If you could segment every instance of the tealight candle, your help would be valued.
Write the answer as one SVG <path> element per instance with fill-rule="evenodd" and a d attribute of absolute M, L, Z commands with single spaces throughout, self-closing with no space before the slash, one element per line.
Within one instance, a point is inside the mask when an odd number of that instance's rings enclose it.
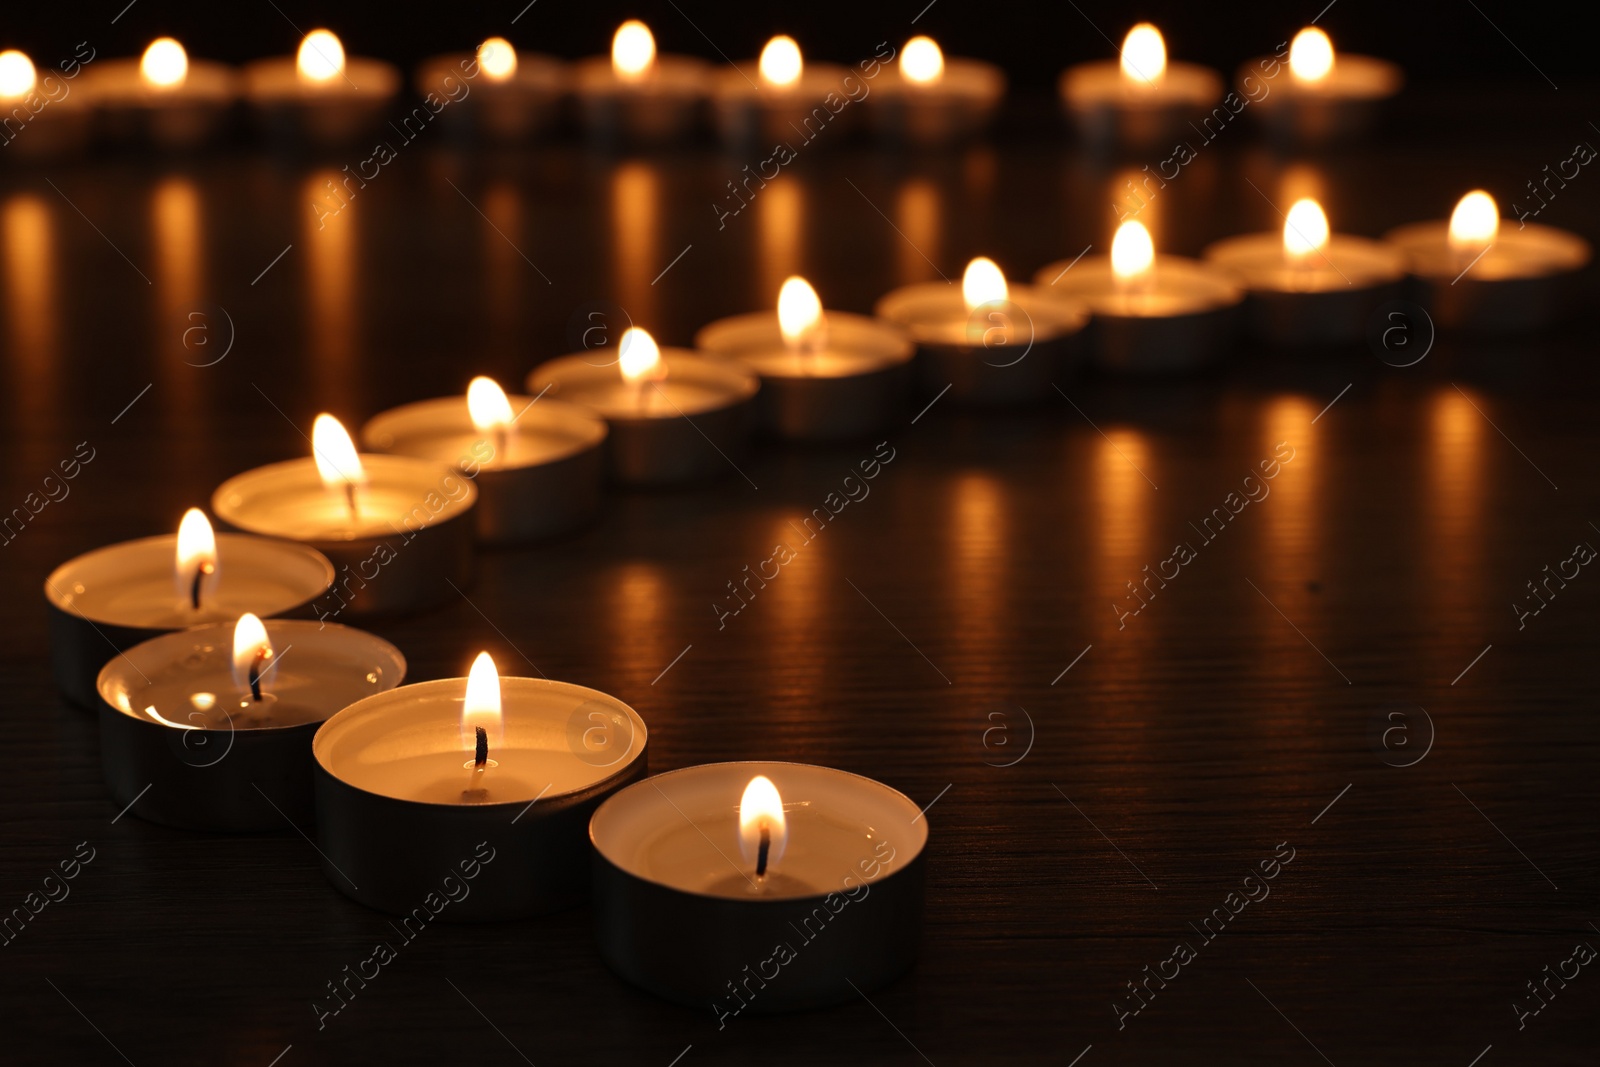
<path fill-rule="evenodd" d="M 311 823 L 314 815 L 311 746 L 315 731 L 327 717 L 364 697 L 399 685 L 406 661 L 395 647 L 372 635 L 343 626 L 306 621 L 263 621 L 247 612 L 234 623 L 211 624 L 161 636 L 131 648 L 107 663 L 97 679 L 102 762 L 114 803 L 149 821 L 190 829 L 247 832 Z"/>
<path fill-rule="evenodd" d="M 1584 239 L 1564 230 L 1522 221 L 1514 231 L 1501 225 L 1497 204 L 1488 193 L 1478 189 L 1461 198 L 1449 220 L 1409 224 L 1390 231 L 1384 238 L 1402 252 L 1422 299 L 1438 326 L 1501 333 L 1534 330 L 1548 325 L 1567 311 L 1575 293 L 1574 274 L 1589 262 L 1592 249 Z"/>
<path fill-rule="evenodd" d="M 551 128 L 559 116 L 559 106 L 567 86 L 566 64 L 552 56 L 518 52 L 508 40 L 493 36 L 482 43 L 474 54 L 449 54 L 428 59 L 417 69 L 416 86 L 419 95 L 434 94 L 439 101 L 449 101 L 439 115 L 449 128 L 489 141 L 514 142 L 529 139 Z"/>
<path fill-rule="evenodd" d="M 608 433 L 605 422 L 579 407 L 559 401 L 530 397 L 508 397 L 494 380 L 482 376 L 472 380 L 465 397 L 443 398 L 408 404 L 376 416 L 361 429 L 362 444 L 375 451 L 403 455 L 456 467 L 476 482 L 480 498 L 475 510 L 479 540 L 495 544 L 525 543 L 567 532 L 589 522 L 599 510 L 605 468 L 603 446 Z"/>
<path fill-rule="evenodd" d="M 781 287 L 775 312 L 758 312 L 725 318 L 706 326 L 695 336 L 696 347 L 712 357 L 732 360 L 760 375 L 762 386 L 757 402 L 761 426 L 780 437 L 807 440 L 830 440 L 862 437 L 885 428 L 903 410 L 911 379 L 912 343 L 901 328 L 868 316 L 823 310 L 815 291 L 803 278 L 791 277 Z"/>
<path fill-rule="evenodd" d="M 294 543 L 238 534 L 215 535 L 203 512 L 192 508 L 184 516 L 177 533 L 111 545 L 74 558 L 55 569 L 43 583 L 49 608 L 52 668 L 58 688 L 71 702 L 88 709 L 97 706 L 95 681 L 106 662 L 131 647 L 171 631 L 233 619 L 248 611 L 265 617 L 303 611 L 330 588 L 336 576 L 331 562 L 316 550 Z"/>
<path fill-rule="evenodd" d="M 1211 244 L 1203 253 L 1205 260 L 1232 275 L 1247 291 L 1245 314 L 1247 330 L 1267 342 L 1285 345 L 1347 344 L 1360 341 L 1380 305 L 1397 297 L 1405 271 L 1403 257 L 1389 244 L 1352 236 L 1330 234 L 1326 216 L 1315 199 L 1305 198 L 1291 205 L 1281 232 L 1237 236 Z"/>
<path fill-rule="evenodd" d="M 914 965 L 920 939 L 928 821 L 908 797 L 874 780 L 828 768 L 779 761 L 699 765 L 655 776 L 618 792 L 596 811 L 589 831 L 596 852 L 594 886 L 595 929 L 602 958 L 623 978 L 666 999 L 713 1009 L 722 1022 L 741 1013 L 787 1011 L 849 1000 L 899 978 Z"/>
<path fill-rule="evenodd" d="M 1223 80 L 1216 72 L 1195 64 L 1169 62 L 1164 39 L 1156 26 L 1142 22 L 1131 29 L 1123 41 L 1119 60 L 1084 63 L 1068 69 L 1060 77 L 1059 90 L 1064 108 L 1084 140 L 1099 149 L 1117 145 L 1124 148 L 1167 147 L 1184 136 L 1190 121 L 1200 122 L 1223 95 Z"/>
<path fill-rule="evenodd" d="M 1051 381 L 1075 368 L 1078 354 L 1077 337 L 1089 320 L 1085 304 L 1046 286 L 1011 285 L 991 259 L 980 257 L 969 262 L 959 288 L 946 283 L 924 283 L 896 289 L 877 301 L 875 314 L 906 329 L 918 348 L 917 377 L 926 392 L 940 392 L 949 387 L 953 399 L 981 405 L 1026 403 L 1049 394 Z"/>
<path fill-rule="evenodd" d="M 163 37 L 151 42 L 140 59 L 99 60 L 86 69 L 85 78 L 107 129 L 115 139 L 131 141 L 143 139 L 171 149 L 190 149 L 208 140 L 220 130 L 238 96 L 238 77 L 232 68 L 220 63 L 191 59 L 176 38 Z"/>
<path fill-rule="evenodd" d="M 607 796 L 644 775 L 647 737 L 644 721 L 629 706 L 603 693 L 572 684 L 541 679 L 500 677 L 486 652 L 475 660 L 468 677 L 419 683 L 364 698 L 330 718 L 315 736 L 317 824 L 328 877 L 353 900 L 398 915 L 419 907 L 462 862 L 477 857 L 489 868 L 464 899 L 455 900 L 441 917 L 455 921 L 504 920 L 557 910 L 580 903 L 588 893 L 590 870 L 586 830 L 591 815 Z"/>
<path fill-rule="evenodd" d="M 278 57 L 255 61 L 244 68 L 247 101 L 271 133 L 290 142 L 306 141 L 319 146 L 332 146 L 357 141 L 378 127 L 385 108 L 397 94 L 402 79 L 394 66 L 377 59 L 347 57 L 341 41 L 330 30 L 317 29 L 306 35 L 294 57 Z"/>
<path fill-rule="evenodd" d="M 937 43 L 927 36 L 917 36 L 906 43 L 895 66 L 885 69 L 867 102 L 869 116 L 879 133 L 890 140 L 924 146 L 946 144 L 969 138 L 981 132 L 992 119 L 1006 90 L 1005 75 L 996 65 L 972 58 L 945 57 Z"/>
<path fill-rule="evenodd" d="M 359 454 L 340 422 L 324 413 L 314 422 L 311 457 L 268 465 L 227 479 L 213 494 L 213 509 L 219 518 L 242 530 L 309 543 L 327 556 L 339 570 L 335 586 L 316 613 L 323 620 L 345 612 L 367 614 L 409 611 L 454 600 L 471 579 L 474 530 L 471 512 L 478 494 L 472 481 L 446 465 L 405 456 Z"/>
<path fill-rule="evenodd" d="M 693 130 L 708 94 L 711 77 L 709 65 L 694 57 L 657 54 L 654 36 L 643 22 L 629 19 L 614 34 L 611 55 L 582 60 L 573 67 L 574 89 L 582 119 L 592 139 L 605 144 L 624 142 L 658 144 L 680 138 Z"/>
<path fill-rule="evenodd" d="M 770 144 L 815 135 L 847 110 L 847 97 L 843 86 L 849 71 L 837 65 L 806 61 L 794 39 L 782 34 L 768 41 L 757 60 L 734 64 L 715 72 L 711 88 L 713 114 L 722 139 L 732 144 Z"/>
<path fill-rule="evenodd" d="M 1259 58 L 1241 67 L 1236 78 L 1241 94 L 1252 98 L 1252 111 L 1272 138 L 1283 143 L 1312 146 L 1353 139 L 1369 131 L 1381 105 L 1400 91 L 1404 78 L 1398 65 L 1378 58 L 1336 52 L 1327 33 L 1315 26 L 1303 29 L 1291 40 L 1288 58 L 1288 77 L 1272 77 L 1270 89 L 1264 95 L 1250 88 L 1266 70 L 1282 71 L 1275 58 Z"/>
<path fill-rule="evenodd" d="M 1114 237 L 1110 255 L 1049 264 L 1036 274 L 1035 280 L 1086 302 L 1094 315 L 1090 332 L 1097 361 L 1108 370 L 1133 373 L 1167 373 L 1192 369 L 1212 360 L 1232 337 L 1243 292 L 1228 275 L 1200 261 L 1169 255 L 1156 256 L 1150 235 L 1141 222 L 1132 220 L 1122 223 Z"/>
<path fill-rule="evenodd" d="M 594 353 L 580 353 L 554 359 L 536 368 L 528 378 L 529 391 L 539 396 L 545 392 L 591 410 L 609 423 L 608 470 L 615 481 L 636 485 L 659 485 L 703 479 L 729 472 L 748 435 L 761 380 L 747 368 L 729 361 L 708 359 L 685 349 L 660 349 L 647 331 L 630 327 L 618 341 L 616 365 L 593 363 Z"/>
<path fill-rule="evenodd" d="M 78 154 L 87 147 L 90 137 L 93 113 L 92 94 L 74 86 L 52 73 L 44 75 L 48 84 L 42 85 L 34 64 L 25 53 L 11 49 L 0 52 L 0 117 L 6 120 L 3 136 L 4 148 L 9 155 L 37 159 L 58 158 Z"/>

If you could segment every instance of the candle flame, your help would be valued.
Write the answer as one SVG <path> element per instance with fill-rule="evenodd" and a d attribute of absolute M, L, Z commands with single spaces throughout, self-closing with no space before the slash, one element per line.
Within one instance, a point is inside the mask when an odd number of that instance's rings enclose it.
<path fill-rule="evenodd" d="M 1304 263 L 1308 258 L 1326 251 L 1329 239 L 1329 227 L 1324 211 L 1315 199 L 1305 198 L 1294 203 L 1287 214 L 1282 233 L 1283 248 L 1286 259 L 1292 263 Z"/>
<path fill-rule="evenodd" d="M 262 621 L 253 613 L 244 613 L 238 620 L 234 631 L 232 661 L 232 673 L 236 684 L 242 689 L 251 689 L 251 673 L 254 666 L 257 679 L 275 654 Z"/>
<path fill-rule="evenodd" d="M 301 80 L 316 83 L 324 83 L 342 74 L 345 68 L 345 53 L 339 38 L 329 30 L 317 29 L 306 35 L 298 49 L 297 58 L 297 70 Z"/>
<path fill-rule="evenodd" d="M 188 71 L 188 59 L 183 46 L 172 37 L 161 37 L 152 42 L 143 53 L 140 64 L 140 73 L 143 80 L 148 86 L 160 89 L 180 87 L 184 82 Z"/>
<path fill-rule="evenodd" d="M 497 36 L 486 39 L 478 48 L 477 57 L 480 66 L 490 81 L 501 82 L 510 79 L 516 72 L 518 61 L 516 51 L 509 41 Z"/>
<path fill-rule="evenodd" d="M 481 432 L 508 430 L 515 418 L 508 397 L 500 386 L 493 379 L 479 375 L 470 381 L 466 396 L 469 414 L 474 427 Z"/>
<path fill-rule="evenodd" d="M 476 749 L 476 729 L 483 728 L 490 742 L 499 742 L 503 736 L 502 700 L 499 675 L 492 657 L 486 652 L 480 652 L 473 662 L 468 675 L 461 719 L 461 732 L 463 747 L 470 752 Z"/>
<path fill-rule="evenodd" d="M 1122 224 L 1114 235 L 1110 256 L 1113 275 L 1120 282 L 1132 281 L 1146 276 L 1154 265 L 1154 247 L 1149 232 L 1141 222 L 1130 220 Z"/>
<path fill-rule="evenodd" d="M 780 35 L 770 39 L 764 47 L 759 60 L 759 76 L 764 84 L 779 88 L 788 88 L 797 83 L 803 70 L 803 58 L 798 45 L 792 37 Z"/>
<path fill-rule="evenodd" d="M 319 474 L 325 486 L 336 489 L 365 482 L 364 469 L 353 442 L 343 425 L 332 414 L 318 414 L 314 422 L 312 437 L 313 455 Z"/>
<path fill-rule="evenodd" d="M 739 809 L 739 841 L 741 852 L 746 860 L 753 865 L 758 861 L 761 832 L 765 828 L 769 839 L 767 862 L 769 871 L 782 856 L 787 840 L 786 821 L 782 799 L 774 783 L 765 776 L 758 775 L 751 780 L 742 794 Z"/>
<path fill-rule="evenodd" d="M 1321 28 L 1307 27 L 1299 32 L 1292 40 L 1289 55 L 1289 64 L 1292 75 L 1297 82 L 1308 84 L 1321 83 L 1327 76 L 1335 63 L 1335 53 L 1330 38 Z"/>
<path fill-rule="evenodd" d="M 640 82 L 653 72 L 656 60 L 656 46 L 651 30 L 640 20 L 628 20 L 619 27 L 614 36 L 612 47 L 612 62 L 614 71 L 619 78 L 627 82 Z"/>
<path fill-rule="evenodd" d="M 217 550 L 213 529 L 204 513 L 197 508 L 190 508 L 184 513 L 177 532 L 175 578 L 178 597 L 189 602 L 193 596 L 197 577 L 203 574 L 202 585 L 214 583 L 218 568 Z"/>
<path fill-rule="evenodd" d="M 665 376 L 665 367 L 657 344 L 645 329 L 630 326 L 623 334 L 619 342 L 619 366 L 624 380 L 631 383 L 657 379 Z"/>
<path fill-rule="evenodd" d="M 943 77 L 945 64 L 942 52 L 934 40 L 926 36 L 915 36 L 904 45 L 900 60 L 900 71 L 904 78 L 913 83 L 921 85 L 937 84 Z"/>
<path fill-rule="evenodd" d="M 1463 196 L 1456 206 L 1449 221 L 1448 235 L 1449 245 L 1454 251 L 1476 253 L 1496 238 L 1499 224 L 1499 213 L 1496 203 L 1490 194 L 1482 190 L 1474 190 Z"/>
<path fill-rule="evenodd" d="M 804 347 L 816 340 L 824 325 L 824 316 L 821 302 L 812 286 L 803 278 L 794 276 L 785 280 L 780 290 L 777 303 L 777 314 L 781 335 L 790 347 Z"/>
<path fill-rule="evenodd" d="M 968 264 L 963 275 L 962 288 L 964 300 L 969 313 L 986 304 L 1008 301 L 1009 297 L 1008 285 L 999 267 L 988 257 L 977 257 Z"/>
<path fill-rule="evenodd" d="M 1120 67 L 1124 78 L 1134 83 L 1145 85 L 1158 83 L 1164 78 L 1167 62 L 1166 48 L 1162 34 L 1152 23 L 1139 23 L 1130 29 L 1124 40 L 1121 52 Z"/>
<path fill-rule="evenodd" d="M 24 96 L 33 89 L 36 83 L 36 73 L 34 65 L 26 54 L 16 50 L 7 50 L 0 53 L 0 98 L 15 98 Z"/>

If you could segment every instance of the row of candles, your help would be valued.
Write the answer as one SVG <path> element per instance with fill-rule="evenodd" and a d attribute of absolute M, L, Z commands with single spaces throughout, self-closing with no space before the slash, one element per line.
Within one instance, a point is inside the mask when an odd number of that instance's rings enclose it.
<path fill-rule="evenodd" d="M 725 140 L 763 144 L 813 138 L 858 100 L 880 133 L 894 141 L 934 145 L 968 138 L 989 124 L 1005 92 L 1006 78 L 998 66 L 972 58 L 946 57 L 934 39 L 921 35 L 852 67 L 807 61 L 793 37 L 775 36 L 756 59 L 718 70 L 698 58 L 660 53 L 646 24 L 631 19 L 616 30 L 610 54 L 570 64 L 547 55 L 520 53 L 504 37 L 489 38 L 473 53 L 428 59 L 416 72 L 415 87 L 427 104 L 424 124 L 435 115 L 489 139 L 515 142 L 552 126 L 566 97 L 575 98 L 583 124 L 594 137 L 607 142 L 664 143 L 690 134 L 708 105 Z M 373 135 L 401 87 L 400 73 L 382 60 L 347 56 L 339 37 L 321 28 L 306 35 L 295 56 L 259 60 L 238 73 L 219 63 L 191 59 L 174 37 L 156 39 L 139 60 L 72 61 L 82 89 L 61 96 L 43 84 L 31 58 L 16 49 L 0 53 L 0 111 L 38 117 L 40 131 L 17 143 L 40 154 L 82 146 L 94 111 L 107 114 L 109 127 L 175 146 L 192 146 L 217 133 L 228 110 L 242 98 L 266 124 L 299 140 L 331 145 Z M 1239 70 L 1237 92 L 1225 94 L 1222 76 L 1197 64 L 1168 62 L 1164 39 L 1155 26 L 1143 22 L 1128 32 L 1116 61 L 1081 64 L 1064 72 L 1059 83 L 1063 108 L 1086 139 L 1094 145 L 1169 146 L 1193 123 L 1225 123 L 1249 102 L 1275 138 L 1322 143 L 1355 135 L 1367 127 L 1377 104 L 1398 92 L 1403 80 L 1397 65 L 1370 57 L 1338 54 L 1322 29 L 1308 26 L 1277 56 L 1254 60 Z"/>
<path fill-rule="evenodd" d="M 500 920 L 566 907 L 593 893 L 602 955 L 624 977 L 673 1000 L 725 999 L 744 964 L 771 954 L 775 929 L 839 920 L 830 952 L 806 954 L 758 1011 L 823 1002 L 895 977 L 914 961 L 928 825 L 913 801 L 883 784 L 833 769 L 781 763 L 704 765 L 645 779 L 647 724 L 630 706 L 600 691 L 547 679 L 501 678 L 485 654 L 464 678 L 404 684 L 405 658 L 392 644 L 335 620 L 431 607 L 470 581 L 475 544 L 530 544 L 581 526 L 596 514 L 604 480 L 661 486 L 725 471 L 753 423 L 784 439 L 841 439 L 879 433 L 904 413 L 912 384 L 980 406 L 1034 400 L 1087 352 L 1111 370 L 1157 373 L 1194 366 L 1219 352 L 1240 309 L 1263 335 L 1286 341 L 1349 341 L 1409 274 L 1433 292 L 1433 309 L 1447 325 L 1504 329 L 1537 325 L 1589 251 L 1581 238 L 1541 226 L 1501 232 L 1493 199 L 1476 190 L 1444 221 L 1401 227 L 1382 242 L 1332 234 L 1315 200 L 1294 203 L 1281 232 L 1222 240 L 1199 261 L 1159 255 L 1139 221 L 1120 227 L 1108 255 L 1047 265 L 1029 286 L 1010 282 L 991 259 L 972 260 L 960 284 L 911 285 L 884 296 L 872 317 L 824 309 L 814 289 L 798 276 L 783 283 L 775 310 L 724 318 L 698 332 L 695 350 L 660 348 L 645 329 L 628 329 L 616 347 L 563 356 L 534 368 L 523 396 L 478 377 L 463 396 L 412 403 L 372 417 L 354 439 L 331 414 L 315 419 L 311 456 L 240 473 L 215 490 L 211 510 L 233 530 L 217 534 L 202 511 L 191 509 L 176 534 L 109 546 L 64 563 L 46 579 L 56 680 L 71 701 L 98 709 L 105 773 L 114 799 L 142 818 L 197 830 L 246 831 L 315 820 L 329 880 L 358 902 L 405 914 L 481 842 L 497 857 L 493 874 L 451 918 Z"/>

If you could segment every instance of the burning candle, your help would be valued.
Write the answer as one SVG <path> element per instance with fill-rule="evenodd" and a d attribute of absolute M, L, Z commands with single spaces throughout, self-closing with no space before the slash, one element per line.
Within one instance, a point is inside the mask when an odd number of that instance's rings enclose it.
<path fill-rule="evenodd" d="M 102 126 L 113 139 L 128 142 L 148 141 L 172 149 L 189 149 L 207 141 L 221 131 L 239 92 L 237 72 L 225 64 L 191 59 L 180 42 L 170 36 L 154 40 L 139 59 L 109 59 L 97 61 L 86 69 L 84 77 L 101 117 Z"/>
<path fill-rule="evenodd" d="M 393 409 L 371 419 L 361 430 L 362 444 L 374 451 L 409 456 L 457 468 L 476 483 L 480 497 L 475 511 L 480 541 L 497 544 L 527 543 L 571 531 L 591 521 L 599 508 L 605 467 L 603 447 L 608 433 L 605 422 L 583 408 L 551 399 L 522 396 L 510 397 L 490 377 L 473 378 L 465 396 L 422 401 Z"/>
<path fill-rule="evenodd" d="M 1377 241 L 1346 235 L 1331 235 L 1325 214 L 1316 199 L 1304 198 L 1291 205 L 1280 233 L 1249 234 L 1218 241 L 1203 251 L 1205 260 L 1233 276 L 1246 291 L 1245 320 L 1248 331 L 1268 343 L 1295 346 L 1359 343 L 1381 305 L 1397 297 L 1405 271 L 1403 258 L 1393 247 Z"/>
<path fill-rule="evenodd" d="M 45 581 L 44 590 L 50 609 L 52 664 L 58 687 L 68 699 L 85 708 L 96 706 L 95 679 L 106 662 L 132 646 L 168 632 L 234 618 L 248 611 L 265 617 L 304 610 L 331 586 L 335 576 L 331 563 L 315 550 L 291 543 L 235 534 L 215 535 L 203 512 L 192 508 L 183 517 L 178 533 L 116 544 L 79 556 L 59 566 Z"/>
<path fill-rule="evenodd" d="M 976 59 L 945 56 L 933 38 L 917 35 L 905 44 L 895 65 L 885 69 L 867 100 L 868 114 L 880 135 L 892 141 L 924 146 L 953 143 L 975 136 L 988 126 L 1006 90 L 1006 78 L 998 66 Z"/>
<path fill-rule="evenodd" d="M 21 51 L 9 49 L 0 52 L 0 118 L 5 122 L 3 144 L 9 155 L 39 159 L 64 157 L 82 152 L 89 142 L 93 113 L 89 93 L 72 91 L 78 87 L 49 71 L 41 79 L 31 59 Z M 74 73 L 82 73 L 82 63 L 67 61 L 79 69 Z"/>
<path fill-rule="evenodd" d="M 1440 327 L 1502 333 L 1536 330 L 1553 322 L 1570 309 L 1575 294 L 1574 275 L 1590 260 L 1591 248 L 1583 238 L 1564 230 L 1520 220 L 1516 229 L 1502 226 L 1495 200 L 1486 192 L 1477 189 L 1460 199 L 1449 221 L 1421 222 L 1400 227 L 1385 234 L 1385 240 L 1401 252 L 1422 300 Z"/>
<path fill-rule="evenodd" d="M 723 1021 L 748 1009 L 755 1013 L 793 1010 L 848 1000 L 902 976 L 914 963 L 920 938 L 927 821 L 908 797 L 878 782 L 834 769 L 791 763 L 722 763 L 674 770 L 621 790 L 596 810 L 589 832 L 595 849 L 595 927 L 602 957 L 621 977 L 667 999 L 699 1006 L 710 1004 Z"/>
<path fill-rule="evenodd" d="M 424 61 L 417 69 L 415 81 L 417 92 L 440 108 L 440 120 L 460 135 L 507 144 L 528 139 L 550 130 L 559 117 L 559 107 L 568 85 L 567 64 L 553 56 L 520 52 L 504 37 L 491 37 L 482 42 L 474 54 L 461 53 L 441 55 Z"/>
<path fill-rule="evenodd" d="M 1396 64 L 1369 56 L 1338 53 L 1324 30 L 1314 26 L 1300 30 L 1289 45 L 1287 78 L 1282 77 L 1281 55 L 1254 59 L 1242 66 L 1235 77 L 1239 94 L 1251 101 L 1251 109 L 1270 136 L 1281 143 L 1312 146 L 1352 140 L 1370 131 L 1383 103 L 1400 92 L 1404 76 Z"/>
<path fill-rule="evenodd" d="M 1048 286 L 1085 302 L 1093 314 L 1091 338 L 1097 360 L 1107 369 L 1133 373 L 1161 373 L 1192 369 L 1212 359 L 1232 336 L 1236 313 L 1244 294 L 1227 275 L 1200 261 L 1157 253 L 1145 225 L 1132 219 L 1118 226 L 1109 255 L 1061 261 L 1044 266 L 1034 277 L 1037 285 Z"/>
<path fill-rule="evenodd" d="M 318 725 L 332 714 L 364 697 L 400 684 L 406 661 L 394 646 L 360 630 L 306 621 L 263 621 L 248 612 L 232 623 L 215 623 L 160 636 L 129 649 L 106 664 L 97 680 L 102 762 L 113 802 L 150 821 L 191 829 L 243 832 L 310 823 L 314 814 L 311 742 Z"/>
<path fill-rule="evenodd" d="M 904 328 L 918 348 L 917 375 L 921 387 L 930 394 L 948 390 L 955 399 L 978 405 L 1026 403 L 1050 393 L 1050 382 L 1073 369 L 1077 361 L 1076 337 L 1089 321 L 1085 305 L 1047 287 L 1009 284 L 994 261 L 980 256 L 968 264 L 959 287 L 943 282 L 919 283 L 894 290 L 877 301 L 875 314 Z"/>
<path fill-rule="evenodd" d="M 592 139 L 607 144 L 626 142 L 657 144 L 680 138 L 692 130 L 708 94 L 711 77 L 709 65 L 693 57 L 658 54 L 653 34 L 643 22 L 631 19 L 620 26 L 613 37 L 611 56 L 591 57 L 574 65 L 574 90 L 584 123 Z"/>
<path fill-rule="evenodd" d="M 731 361 L 708 359 L 684 349 L 661 350 L 647 331 L 632 327 L 624 332 L 615 350 L 615 361 L 597 362 L 604 349 L 561 357 L 538 366 L 528 377 L 528 390 L 537 395 L 549 394 L 591 410 L 610 425 L 610 443 L 607 463 L 612 478 L 626 484 L 666 484 L 702 479 L 732 472 L 752 421 L 754 402 L 761 380 L 749 370 Z"/>
<path fill-rule="evenodd" d="M 768 41 L 757 60 L 733 64 L 715 72 L 711 88 L 713 115 L 722 138 L 731 144 L 769 146 L 803 138 L 808 143 L 827 127 L 846 125 L 853 116 L 846 84 L 849 72 L 838 65 L 806 61 L 795 39 L 782 34 Z"/>
<path fill-rule="evenodd" d="M 318 618 L 326 619 L 342 613 L 365 614 L 407 611 L 453 600 L 470 581 L 474 524 L 470 513 L 479 495 L 472 480 L 444 464 L 400 455 L 358 454 L 342 424 L 326 413 L 314 422 L 311 457 L 268 465 L 236 476 L 217 487 L 212 506 L 219 518 L 240 529 L 312 544 L 331 559 L 339 572 L 332 592 L 317 608 Z"/>
<path fill-rule="evenodd" d="M 254 62 L 244 68 L 245 96 L 260 121 L 273 136 L 292 142 L 307 142 L 325 147 L 362 140 L 378 128 L 385 109 L 400 89 L 400 76 L 393 66 L 380 60 L 348 56 L 339 37 L 324 28 L 306 34 L 293 57 L 275 57 Z M 401 123 L 412 124 L 414 116 L 407 116 Z"/>
<path fill-rule="evenodd" d="M 1205 124 L 1215 119 L 1226 125 L 1233 113 L 1225 110 L 1217 117 L 1210 111 L 1223 95 L 1223 81 L 1217 73 L 1199 65 L 1169 61 L 1164 38 L 1154 25 L 1140 22 L 1127 33 L 1117 60 L 1096 61 L 1071 67 L 1060 76 L 1059 91 L 1064 109 L 1084 140 L 1097 149 L 1119 147 L 1127 149 L 1165 147 L 1188 136 L 1189 122 Z"/>
<path fill-rule="evenodd" d="M 438 890 L 440 879 L 483 846 L 493 855 L 491 872 L 443 916 L 457 921 L 509 919 L 561 909 L 579 903 L 588 892 L 590 860 L 585 832 L 590 816 L 605 797 L 645 775 L 646 726 L 634 710 L 609 695 L 580 686 L 543 679 L 501 677 L 487 653 L 477 656 L 468 677 L 416 683 L 364 698 L 330 718 L 314 737 L 317 824 L 329 878 L 353 899 L 380 910 L 405 914 Z"/>
<path fill-rule="evenodd" d="M 720 319 L 697 333 L 695 346 L 710 356 L 735 362 L 760 375 L 762 387 L 757 401 L 760 424 L 775 435 L 792 439 L 825 440 L 859 438 L 885 429 L 903 410 L 910 382 L 913 347 L 903 330 L 879 319 L 837 311 L 824 311 L 815 291 L 802 277 L 789 277 L 780 288 L 775 312 L 757 312 Z"/>

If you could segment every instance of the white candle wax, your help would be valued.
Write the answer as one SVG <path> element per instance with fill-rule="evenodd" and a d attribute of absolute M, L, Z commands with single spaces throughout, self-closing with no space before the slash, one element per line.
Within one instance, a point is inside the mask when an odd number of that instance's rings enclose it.
<path fill-rule="evenodd" d="M 414 457 L 468 470 L 504 470 L 551 464 L 598 445 L 605 438 L 605 424 L 580 407 L 558 401 L 513 395 L 508 398 L 515 420 L 504 432 L 479 430 L 474 426 L 465 397 L 448 397 L 405 405 L 377 416 L 362 427 L 362 444 L 381 451 Z"/>
<path fill-rule="evenodd" d="M 218 517 L 236 526 L 259 533 L 312 542 L 356 541 L 408 533 L 438 524 L 469 511 L 476 499 L 476 489 L 468 479 L 440 464 L 399 456 L 363 454 L 360 458 L 366 480 L 355 488 L 356 507 L 352 513 L 344 488 L 325 485 L 312 458 L 291 460 L 248 471 L 224 482 L 214 493 L 213 506 Z"/>
<path fill-rule="evenodd" d="M 909 361 L 913 350 L 903 331 L 892 324 L 865 316 L 833 311 L 824 313 L 823 339 L 816 349 L 788 343 L 782 334 L 777 312 L 758 312 L 721 319 L 703 328 L 695 337 L 696 347 L 716 357 L 734 359 L 765 378 L 846 378 L 873 373 Z"/>
<path fill-rule="evenodd" d="M 695 355 L 687 350 L 669 348 L 660 350 L 666 376 L 630 382 L 623 378 L 618 366 L 609 362 L 611 349 L 559 358 L 537 368 L 529 375 L 528 388 L 537 394 L 548 388 L 552 396 L 591 409 L 609 422 L 690 417 L 746 401 L 758 390 L 757 377 L 741 368 Z"/>
<path fill-rule="evenodd" d="M 1031 343 L 1050 341 L 1076 332 L 1088 322 L 1084 305 L 1066 294 L 1043 285 L 1009 285 L 1007 299 L 969 309 L 960 284 L 924 283 L 893 290 L 878 301 L 875 310 L 879 316 L 904 327 L 918 344 L 981 348 L 1004 344 L 1022 348 Z M 1005 332 L 1004 341 L 995 331 Z"/>

